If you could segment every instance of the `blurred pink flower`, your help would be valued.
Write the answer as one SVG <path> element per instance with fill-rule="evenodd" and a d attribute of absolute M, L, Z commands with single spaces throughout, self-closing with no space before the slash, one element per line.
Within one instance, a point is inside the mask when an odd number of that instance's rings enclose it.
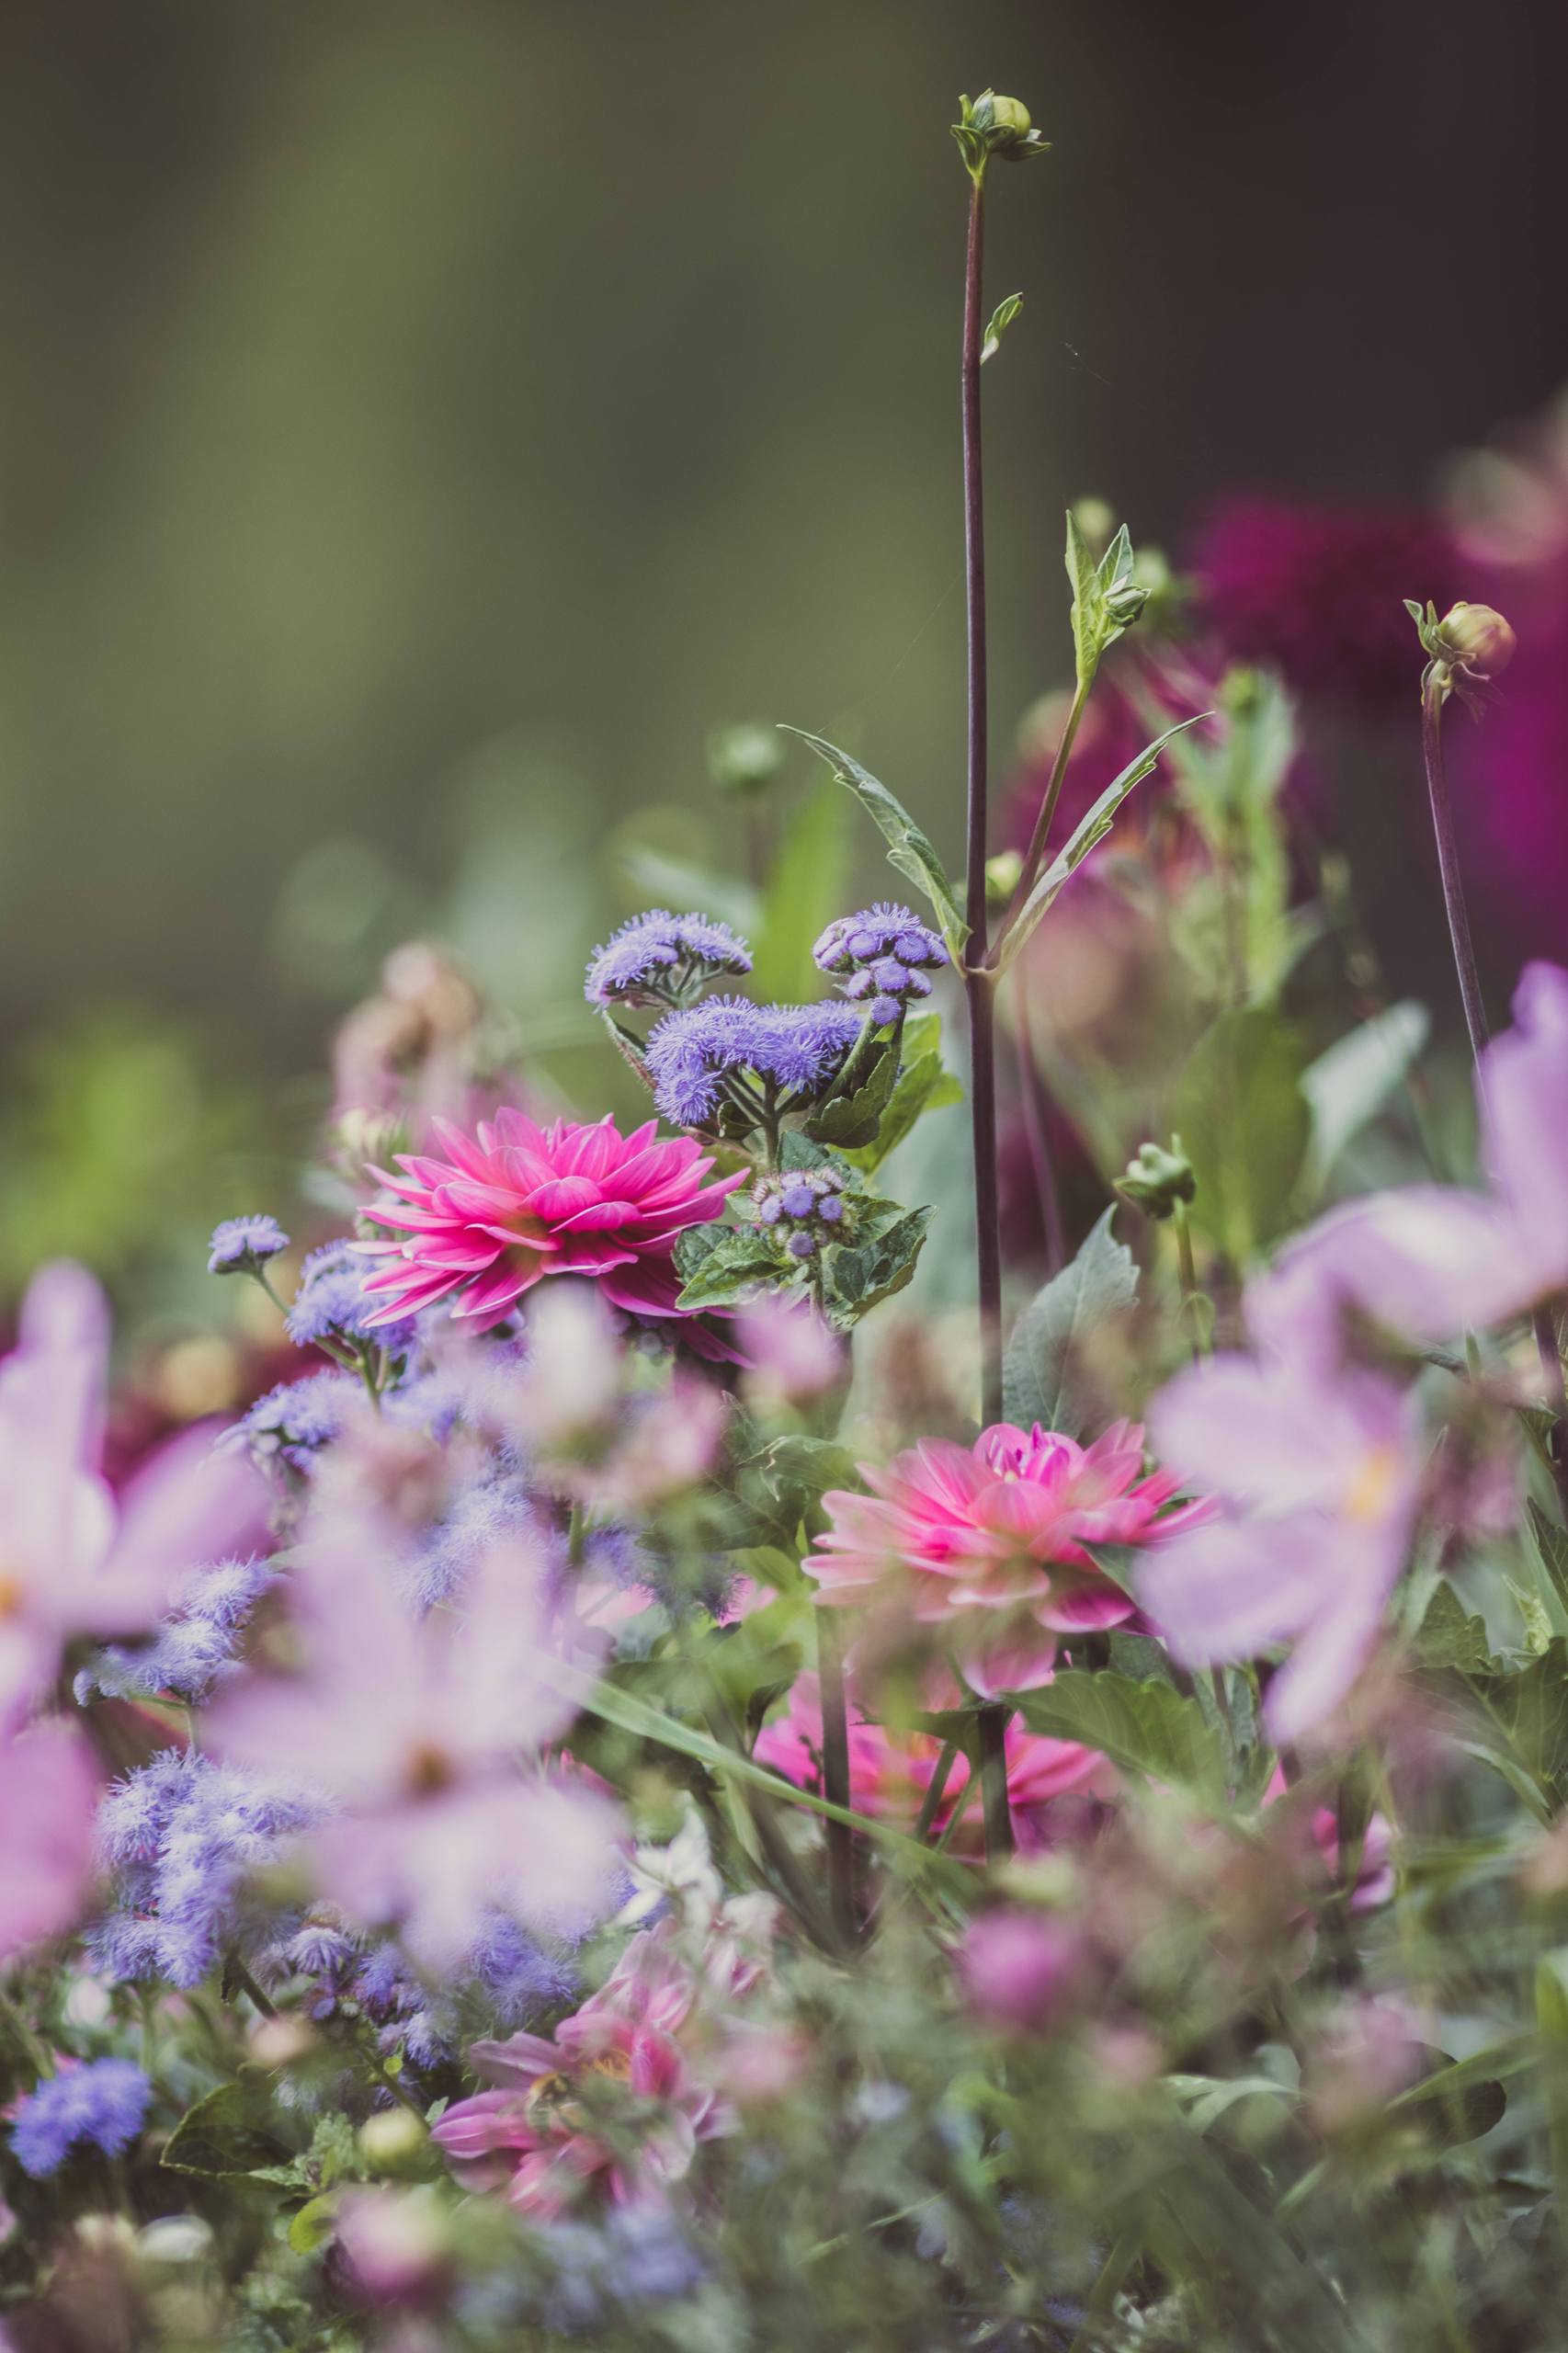
<path fill-rule="evenodd" d="M 454 1293 L 453 1313 L 484 1329 L 503 1320 L 521 1296 L 546 1275 L 580 1275 L 601 1283 L 606 1299 L 637 1316 L 674 1316 L 680 1284 L 672 1264 L 675 1241 L 682 1230 L 718 1219 L 728 1193 L 744 1180 L 746 1171 L 704 1185 L 713 1164 L 690 1139 L 658 1140 L 652 1121 L 623 1139 L 609 1117 L 591 1126 L 562 1120 L 544 1130 L 518 1111 L 505 1108 L 472 1139 L 444 1120 L 431 1123 L 447 1156 L 397 1155 L 403 1176 L 377 1172 L 387 1189 L 363 1212 L 377 1224 L 403 1231 L 408 1238 L 357 1245 L 364 1254 L 391 1262 L 367 1279 L 366 1292 L 385 1300 L 369 1324 L 391 1323 Z"/>
<path fill-rule="evenodd" d="M 584 1928 L 609 1897 L 619 1817 L 602 1798 L 547 1769 L 539 1753 L 574 1720 L 575 1706 L 549 1621 L 538 1558 L 522 1541 L 494 1545 L 469 1573 L 460 1607 L 415 1619 L 399 1591 L 375 1528 L 341 1521 L 310 1530 L 295 1554 L 290 1586 L 308 1654 L 303 1674 L 255 1681 L 222 1698 L 208 1722 L 210 1744 L 228 1758 L 290 1776 L 332 1809 L 308 1845 L 320 1891 L 367 1925 L 397 1925 L 413 1957 L 434 1972 L 454 1963 L 469 1948 L 485 1908 L 496 1905 L 529 1924 L 566 1934 Z"/>
<path fill-rule="evenodd" d="M 771 1413 L 816 1400 L 840 1378 L 846 1367 L 845 1346 L 812 1304 L 775 1295 L 763 1297 L 742 1310 L 735 1329 L 746 1367 L 742 1387 L 748 1403 L 758 1412 Z"/>
<path fill-rule="evenodd" d="M 1210 1359 L 1178 1375 L 1153 1401 L 1150 1419 L 1161 1453 L 1224 1507 L 1217 1516 L 1179 1534 L 1151 1561 L 1140 1580 L 1140 1598 L 1181 1662 L 1191 1666 L 1249 1659 L 1282 1643 L 1294 1644 L 1292 1657 L 1269 1687 L 1264 1715 L 1277 1743 L 1294 1741 L 1323 1721 L 1347 1693 L 1374 1643 L 1386 1601 L 1405 1561 L 1420 1473 L 1415 1404 L 1382 1377 L 1353 1370 L 1333 1375 L 1309 1363 L 1277 1363 L 1233 1353 Z"/>
<path fill-rule="evenodd" d="M 1568 972 L 1544 962 L 1527 966 L 1514 998 L 1515 1028 L 1494 1039 L 1483 1056 L 1477 1088 L 1482 1162 L 1492 1186 L 1486 1194 L 1432 1185 L 1401 1188 L 1351 1201 L 1330 1212 L 1281 1251 L 1271 1271 L 1248 1286 L 1247 1328 L 1261 1344 L 1328 1368 L 1342 1355 L 1346 1311 L 1351 1310 L 1421 1346 L 1510 1319 L 1568 1284 Z"/>
<path fill-rule="evenodd" d="M 57 1262 L 36 1275 L 22 1304 L 17 1349 L 0 1364 L 0 1723 L 15 1722 L 57 1674 L 62 1644 L 72 1633 L 111 1634 L 143 1631 L 169 1604 L 191 1568 L 249 1545 L 264 1527 L 265 1492 L 248 1461 L 214 1453 L 210 1427 L 195 1427 L 173 1440 L 141 1468 L 116 1499 L 101 1473 L 108 1337 L 108 1306 L 93 1277 L 75 1264 Z"/>
<path fill-rule="evenodd" d="M 74 1924 L 93 1877 L 95 1811 L 101 1782 L 86 1742 L 63 1722 L 51 1720 L 0 1743 L 0 1963 L 25 1946 L 56 1935 Z"/>
<path fill-rule="evenodd" d="M 1051 1846 L 1052 1802 L 1066 1795 L 1108 1797 L 1117 1784 L 1114 1770 L 1103 1756 L 1080 1745 L 1031 1733 L 1015 1721 L 1006 1731 L 1007 1789 L 1018 1850 L 1038 1852 Z M 860 1813 L 908 1825 L 917 1817 L 944 1745 L 939 1735 L 916 1729 L 900 1733 L 864 1719 L 851 1693 L 848 1727 L 851 1805 Z M 765 1725 L 754 1747 L 756 1759 L 801 1787 L 821 1790 L 823 1728 L 819 1678 L 809 1672 L 796 1678 L 784 1713 Z M 937 1833 L 947 1826 L 969 1786 L 970 1764 L 960 1752 L 952 1765 L 933 1824 Z M 973 1829 L 979 1837 L 979 1810 L 974 1808 Z"/>
<path fill-rule="evenodd" d="M 1070 1927 L 1040 1913 L 1009 1907 L 981 1912 L 971 1923 L 957 1954 L 959 1974 L 973 2013 L 985 2023 L 1008 2032 L 1043 2031 L 1057 2022 L 1082 1976 L 1085 1958 L 1082 1939 Z"/>
<path fill-rule="evenodd" d="M 1034 1687 L 1050 1678 L 1061 1635 L 1114 1627 L 1134 1615 L 1133 1600 L 1096 1563 L 1092 1548 L 1145 1544 L 1169 1535 L 1199 1507 L 1165 1512 L 1180 1482 L 1166 1472 L 1143 1477 L 1142 1429 L 1122 1421 L 1086 1448 L 1062 1434 L 998 1424 L 983 1432 L 971 1448 L 934 1438 L 895 1457 L 885 1471 L 861 1466 L 871 1496 L 831 1490 L 822 1500 L 833 1522 L 803 1565 L 819 1585 L 818 1605 L 881 1604 L 947 1636 L 968 1684 L 980 1694 Z"/>

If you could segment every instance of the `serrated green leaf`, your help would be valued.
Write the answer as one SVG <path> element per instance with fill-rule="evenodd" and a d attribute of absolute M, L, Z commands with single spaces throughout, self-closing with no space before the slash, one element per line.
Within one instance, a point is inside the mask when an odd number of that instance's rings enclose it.
<path fill-rule="evenodd" d="M 685 1251 L 677 1245 L 676 1265 L 684 1283 L 676 1303 L 685 1312 L 733 1304 L 785 1278 L 776 1249 L 756 1230 L 715 1224 L 687 1232 L 713 1237 L 704 1243 L 681 1238 Z"/>
<path fill-rule="evenodd" d="M 963 1088 L 958 1077 L 945 1068 L 940 1056 L 940 1017 L 933 1013 L 906 1018 L 903 1030 L 902 1068 L 873 1141 L 845 1154 L 860 1170 L 872 1175 L 910 1132 L 926 1111 L 941 1108 L 962 1099 Z"/>
<path fill-rule="evenodd" d="M 1004 1358 L 1003 1393 L 1006 1417 L 1026 1428 L 1034 1424 L 1074 1437 L 1082 1433 L 1092 1401 L 1092 1384 L 1085 1379 L 1085 1354 L 1097 1327 L 1127 1312 L 1136 1296 L 1137 1270 L 1130 1251 L 1112 1233 L 1115 1207 L 1105 1211 L 1073 1260 L 1044 1286 L 1020 1313 L 1009 1337 Z"/>
<path fill-rule="evenodd" d="M 1195 1701 L 1165 1682 L 1135 1679 L 1108 1669 L 1093 1673 L 1073 1668 L 1057 1675 L 1050 1686 L 1016 1695 L 1019 1711 L 1030 1730 L 1096 1749 L 1119 1767 L 1162 1784 L 1186 1788 L 1213 1801 L 1224 1796 L 1227 1771 L 1222 1745 Z"/>
<path fill-rule="evenodd" d="M 1423 1665 L 1469 1674 L 1492 1672 L 1503 1664 L 1494 1657 L 1483 1619 L 1465 1611 L 1451 1584 L 1443 1579 L 1435 1586 L 1415 1637 L 1416 1654 Z"/>
<path fill-rule="evenodd" d="M 931 842 L 892 792 L 848 754 L 812 733 L 791 728 L 833 770 L 836 778 L 860 801 L 884 836 L 890 863 L 925 895 L 937 913 L 940 931 L 955 963 L 960 963 L 969 931 L 952 886 Z"/>
<path fill-rule="evenodd" d="M 1199 1040 L 1176 1083 L 1168 1108 L 1169 1124 L 1179 1132 L 1199 1186 L 1189 1215 L 1240 1267 L 1284 1230 L 1287 1210 L 1301 1175 L 1311 1135 L 1311 1115 L 1301 1087 L 1302 1051 L 1296 1032 L 1266 1007 L 1243 1007 L 1221 1014 Z"/>
<path fill-rule="evenodd" d="M 814 1108 L 804 1122 L 805 1131 L 817 1142 L 845 1150 L 868 1146 L 876 1139 L 884 1111 L 892 1098 L 900 1066 L 899 1053 L 890 1040 L 878 1056 L 864 1082 L 849 1095 L 833 1095 Z"/>
<path fill-rule="evenodd" d="M 1169 742 L 1210 714 L 1198 714 L 1173 726 L 1148 746 L 1101 793 L 1047 870 L 1038 877 L 1021 908 L 998 944 L 997 972 L 1005 973 L 1073 874 L 1112 828 L 1117 813 L 1132 790 L 1152 772 Z"/>
<path fill-rule="evenodd" d="M 1325 1177 L 1348 1142 L 1374 1118 L 1405 1077 L 1425 1047 L 1430 1026 L 1426 1007 L 1414 1000 L 1403 1000 L 1365 1022 L 1322 1053 L 1302 1072 L 1301 1083 L 1312 1115 L 1311 1169 L 1319 1183 Z"/>
<path fill-rule="evenodd" d="M 1562 1609 L 1568 1611 L 1568 1533 L 1545 1515 L 1531 1497 L 1528 1505 L 1529 1527 L 1534 1549 L 1549 1588 Z"/>
<path fill-rule="evenodd" d="M 833 916 L 843 909 L 848 884 L 847 805 L 831 778 L 818 777 L 794 810 L 773 860 L 755 934 L 752 991 L 759 999 L 792 1002 L 816 995 L 822 981 L 811 956 L 813 944 Z"/>
<path fill-rule="evenodd" d="M 278 2182 L 296 2180 L 297 2158 L 269 2123 L 273 2111 L 269 2095 L 261 2080 L 243 2077 L 220 2086 L 194 2104 L 176 2125 L 159 2159 L 165 2169 L 212 2178 L 248 2177 Z"/>
<path fill-rule="evenodd" d="M 833 1250 L 825 1306 L 831 1320 L 841 1329 L 848 1329 L 877 1305 L 904 1288 L 912 1279 L 933 1211 L 925 1206 L 897 1212 L 892 1221 L 869 1232 L 863 1222 L 854 1243 Z"/>
<path fill-rule="evenodd" d="M 1519 1670 L 1472 1677 L 1473 1688 L 1483 1699 L 1492 1719 L 1506 1734 L 1514 1753 L 1537 1785 L 1551 1793 L 1559 1809 L 1568 1795 L 1568 1638 L 1556 1636 L 1545 1651 Z"/>

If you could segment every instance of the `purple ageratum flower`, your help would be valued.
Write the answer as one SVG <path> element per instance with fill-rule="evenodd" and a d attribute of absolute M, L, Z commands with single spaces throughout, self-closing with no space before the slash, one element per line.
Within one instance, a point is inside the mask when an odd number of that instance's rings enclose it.
<path fill-rule="evenodd" d="M 324 1370 L 295 1381 L 282 1383 L 256 1402 L 220 1443 L 227 1449 L 244 1448 L 258 1461 L 280 1460 L 296 1471 L 308 1472 L 317 1453 L 340 1437 L 351 1413 L 365 1395 L 360 1382 L 349 1371 Z"/>
<path fill-rule="evenodd" d="M 168 1692 L 190 1703 L 205 1699 L 216 1684 L 235 1670 L 245 1626 L 262 1597 L 278 1581 L 277 1572 L 264 1560 L 254 1557 L 218 1563 L 199 1573 L 151 1644 L 136 1653 L 113 1645 L 74 1677 L 74 1695 L 81 1705 L 96 1691 L 111 1698 L 148 1697 Z"/>
<path fill-rule="evenodd" d="M 659 1109 L 676 1125 L 702 1125 L 713 1116 L 724 1096 L 726 1080 L 750 1073 L 807 1100 L 822 1093 L 839 1070 L 861 1031 L 861 1017 L 854 1007 L 831 1001 L 808 1006 L 758 1005 L 739 997 L 722 996 L 666 1015 L 651 1032 L 646 1050 L 647 1068 Z"/>
<path fill-rule="evenodd" d="M 65 2062 L 56 2075 L 41 2079 L 34 2092 L 17 2104 L 10 2133 L 12 2147 L 24 2170 L 35 2179 L 48 2178 L 59 2170 L 74 2146 L 91 2144 L 110 2157 L 121 2154 L 138 2137 L 153 2089 L 144 2073 L 128 2059 L 106 2058 L 81 2064 Z"/>
<path fill-rule="evenodd" d="M 298 1347 L 308 1347 L 335 1337 L 355 1340 L 368 1336 L 368 1324 L 379 1302 L 364 1294 L 364 1262 L 346 1239 L 319 1245 L 304 1261 L 296 1295 L 285 1319 L 289 1335 Z M 402 1353 L 411 1343 L 416 1327 L 412 1316 L 401 1322 L 382 1324 L 372 1336 L 395 1353 Z"/>
<path fill-rule="evenodd" d="M 1292 1644 L 1291 1658 L 1270 1687 L 1264 1715 L 1276 1743 L 1294 1741 L 1321 1722 L 1346 1696 L 1370 1651 L 1407 1553 L 1419 1482 L 1418 1418 L 1415 1403 L 1381 1376 L 1229 1355 L 1217 1357 L 1179 1374 L 1153 1402 L 1149 1424 L 1160 1458 L 1219 1507 L 1173 1536 L 1142 1568 L 1138 1597 L 1181 1662 L 1190 1666 L 1246 1660 L 1280 1644 Z"/>
<path fill-rule="evenodd" d="M 209 1271 L 217 1275 L 249 1272 L 287 1249 L 290 1238 L 275 1218 L 265 1213 L 233 1218 L 221 1222 L 210 1236 Z"/>
<path fill-rule="evenodd" d="M 680 1005 L 722 973 L 744 974 L 753 969 L 748 946 L 724 924 L 703 916 L 654 909 L 624 924 L 591 959 L 585 985 L 586 1001 L 597 1006 Z"/>
<path fill-rule="evenodd" d="M 910 998 L 924 998 L 932 992 L 928 972 L 949 962 L 948 951 L 940 938 L 906 907 L 890 903 L 882 903 L 829 924 L 813 947 L 813 959 L 824 972 L 843 975 L 844 993 L 853 1001 L 866 1005 L 877 1027 L 889 1026 L 899 1018 Z"/>
<path fill-rule="evenodd" d="M 1346 1314 L 1350 1310 L 1420 1346 L 1510 1320 L 1568 1284 L 1568 971 L 1537 962 L 1526 968 L 1514 1000 L 1515 1028 L 1494 1040 L 1483 1056 L 1477 1088 L 1482 1161 L 1492 1185 L 1486 1193 L 1431 1185 L 1395 1189 L 1339 1206 L 1294 1240 L 1247 1290 L 1248 1330 L 1265 1347 L 1330 1368 L 1342 1355 Z"/>

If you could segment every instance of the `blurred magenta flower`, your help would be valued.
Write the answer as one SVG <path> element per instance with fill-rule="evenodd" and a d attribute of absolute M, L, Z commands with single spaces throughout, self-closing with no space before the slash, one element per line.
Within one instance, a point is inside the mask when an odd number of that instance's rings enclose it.
<path fill-rule="evenodd" d="M 884 1470 L 861 1466 L 870 1496 L 832 1490 L 822 1498 L 833 1522 L 803 1565 L 819 1585 L 818 1605 L 882 1604 L 947 1635 L 967 1682 L 980 1694 L 1031 1688 L 1049 1679 L 1062 1635 L 1109 1628 L 1133 1616 L 1133 1600 L 1096 1563 L 1092 1548 L 1144 1544 L 1171 1534 L 1193 1511 L 1165 1512 L 1180 1483 L 1166 1472 L 1143 1477 L 1142 1429 L 1122 1420 L 1086 1448 L 1062 1434 L 998 1423 L 982 1433 L 971 1448 L 932 1438 L 898 1456 Z"/>
<path fill-rule="evenodd" d="M 26 1946 L 53 1936 L 74 1924 L 95 1873 L 95 1811 L 101 1781 L 86 1742 L 69 1725 L 53 1719 L 0 1743 L 0 1963 Z"/>
<path fill-rule="evenodd" d="M 1300 692 L 1368 705 L 1393 703 L 1415 694 L 1410 630 L 1402 599 L 1431 597 L 1441 610 L 1465 591 L 1460 557 L 1443 522 L 1422 509 L 1373 506 L 1356 508 L 1254 495 L 1230 499 L 1212 515 L 1193 553 L 1201 612 L 1231 659 L 1271 665 Z"/>
<path fill-rule="evenodd" d="M 958 1950 L 958 1971 L 971 2008 L 983 2022 L 1008 2032 L 1045 2031 L 1058 2020 L 1082 1977 L 1085 1961 L 1083 1940 L 1071 1927 L 1042 1914 L 1014 1906 L 980 1912 L 971 1922 Z"/>
<path fill-rule="evenodd" d="M 1342 1353 L 1345 1314 L 1348 1309 L 1421 1346 L 1508 1320 L 1568 1284 L 1568 971 L 1539 962 L 1526 967 L 1514 999 L 1515 1028 L 1494 1039 L 1483 1055 L 1477 1083 L 1482 1163 L 1492 1187 L 1486 1194 L 1434 1185 L 1391 1190 L 1333 1210 L 1281 1251 L 1272 1269 L 1249 1286 L 1246 1305 L 1248 1329 L 1260 1343 L 1329 1368 Z"/>
<path fill-rule="evenodd" d="M 1180 1533 L 1150 1562 L 1140 1581 L 1140 1598 L 1182 1663 L 1196 1666 L 1246 1660 L 1284 1643 L 1293 1645 L 1292 1657 L 1269 1686 L 1264 1715 L 1276 1743 L 1292 1742 L 1322 1722 L 1347 1693 L 1374 1643 L 1385 1604 L 1403 1564 L 1415 1507 L 1420 1470 L 1415 1404 L 1384 1378 L 1355 1370 L 1333 1374 L 1310 1362 L 1278 1363 L 1233 1353 L 1209 1359 L 1178 1375 L 1153 1401 L 1150 1420 L 1161 1454 L 1223 1507 L 1218 1515 Z"/>
<path fill-rule="evenodd" d="M 197 1564 L 246 1550 L 262 1529 L 266 1495 L 255 1471 L 242 1458 L 214 1453 L 210 1428 L 198 1426 L 167 1444 L 134 1474 L 117 1499 L 101 1474 L 109 1332 L 107 1304 L 95 1279 L 74 1263 L 60 1262 L 44 1267 L 33 1279 L 21 1307 L 17 1347 L 0 1365 L 0 1722 L 16 1722 L 58 1672 L 62 1644 L 72 1633 L 129 1633 L 143 1631 L 163 1613 Z"/>
<path fill-rule="evenodd" d="M 704 1185 L 713 1164 L 690 1139 L 657 1140 L 653 1121 L 623 1138 L 609 1117 L 589 1126 L 562 1120 L 543 1130 L 519 1111 L 503 1108 L 471 1139 L 445 1120 L 431 1122 L 447 1158 L 398 1154 L 403 1177 L 378 1173 L 387 1189 L 363 1211 L 374 1223 L 404 1232 L 408 1239 L 361 1244 L 361 1252 L 391 1262 L 367 1279 L 366 1290 L 386 1300 L 368 1324 L 389 1324 L 455 1293 L 452 1313 L 484 1330 L 503 1320 L 523 1294 L 546 1275 L 575 1274 L 599 1282 L 611 1303 L 641 1316 L 674 1316 L 680 1284 L 672 1264 L 675 1238 L 689 1226 L 714 1221 L 744 1172 Z"/>
<path fill-rule="evenodd" d="M 276 1775 L 283 1768 L 334 1809 L 307 1844 L 321 1892 L 367 1926 L 398 1925 L 410 1956 L 431 1971 L 454 1966 L 473 1944 L 489 1907 L 560 1934 L 580 1933 L 609 1900 L 618 1817 L 601 1797 L 548 1769 L 540 1752 L 572 1722 L 576 1707 L 551 1668 L 560 1658 L 543 1593 L 543 1561 L 524 1540 L 494 1544 L 469 1570 L 459 1606 L 415 1618 L 401 1594 L 374 1526 L 343 1520 L 317 1522 L 296 1552 L 290 1586 L 308 1657 L 303 1674 L 256 1681 L 223 1696 L 209 1719 L 210 1742 L 229 1760 Z"/>

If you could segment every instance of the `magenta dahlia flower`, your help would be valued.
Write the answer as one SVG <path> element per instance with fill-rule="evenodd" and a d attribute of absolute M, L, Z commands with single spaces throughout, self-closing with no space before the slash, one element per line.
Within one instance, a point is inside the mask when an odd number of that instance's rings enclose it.
<path fill-rule="evenodd" d="M 1134 1616 L 1133 1599 L 1096 1563 L 1095 1548 L 1144 1544 L 1191 1522 L 1205 1506 L 1165 1511 L 1179 1482 L 1167 1473 L 1143 1477 L 1142 1429 L 1123 1420 L 1085 1448 L 1063 1434 L 998 1424 L 983 1432 L 971 1449 L 948 1440 L 925 1440 L 881 1471 L 861 1467 L 871 1495 L 832 1491 L 823 1498 L 833 1522 L 803 1566 L 819 1583 L 819 1605 L 882 1604 L 946 1636 L 970 1686 L 982 1694 L 1036 1687 L 1049 1679 L 1062 1635 L 1111 1628 Z"/>
<path fill-rule="evenodd" d="M 568 1274 L 597 1281 L 610 1303 L 640 1316 L 676 1314 L 679 1282 L 671 1261 L 679 1233 L 720 1217 L 725 1198 L 747 1172 L 704 1184 L 713 1164 L 690 1139 L 658 1140 L 653 1121 L 623 1138 L 609 1117 L 591 1126 L 562 1120 L 543 1129 L 515 1108 L 504 1108 L 472 1138 L 442 1119 L 431 1123 L 447 1156 L 397 1155 L 402 1176 L 374 1171 L 386 1189 L 364 1212 L 379 1225 L 403 1232 L 407 1238 L 359 1244 L 361 1253 L 389 1261 L 365 1281 L 366 1292 L 382 1301 L 366 1328 L 391 1324 L 454 1293 L 453 1313 L 485 1330 L 504 1319 L 521 1295 L 547 1275 Z"/>

